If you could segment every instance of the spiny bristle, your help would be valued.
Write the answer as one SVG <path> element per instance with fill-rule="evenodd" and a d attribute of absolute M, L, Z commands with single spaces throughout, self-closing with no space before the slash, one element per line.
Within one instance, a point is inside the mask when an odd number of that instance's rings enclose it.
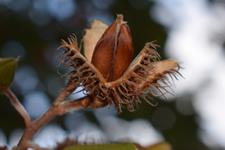
<path fill-rule="evenodd" d="M 157 61 L 160 60 L 161 57 L 157 51 L 156 51 L 158 47 L 161 47 L 157 44 L 156 43 L 155 41 L 151 42 L 146 43 L 144 49 L 148 52 L 149 52 L 150 57 L 151 55 L 150 59 L 151 57 L 153 61 Z"/>
<path fill-rule="evenodd" d="M 76 34 L 71 35 L 67 40 L 68 41 L 62 40 L 61 42 L 61 46 L 60 44 L 59 48 L 63 48 L 65 52 L 66 51 L 71 51 L 76 50 L 74 51 L 79 51 L 79 47 L 76 36 L 75 35 Z"/>
<path fill-rule="evenodd" d="M 152 42 L 147 43 L 143 49 L 132 64 L 126 71 L 123 76 L 119 79 L 115 81 L 111 82 L 106 82 L 101 73 L 83 56 L 81 54 L 78 47 L 77 41 L 75 36 L 73 36 L 68 39 L 68 42 L 62 40 L 62 45 L 61 47 L 65 49 L 64 55 L 66 59 L 66 63 L 68 63 L 73 69 L 69 76 L 69 80 L 82 86 L 87 93 L 87 95 L 93 96 L 97 99 L 107 102 L 107 104 L 113 103 L 119 111 L 122 111 L 122 108 L 125 107 L 130 111 L 134 111 L 137 106 L 143 101 L 144 101 L 153 106 L 157 105 L 158 101 L 155 101 L 154 97 L 163 96 L 164 98 L 166 93 L 171 93 L 170 90 L 171 85 L 168 76 L 174 79 L 178 79 L 177 76 L 180 76 L 179 67 L 175 62 L 171 60 L 165 61 L 159 61 L 160 57 L 155 49 L 159 46 Z"/>

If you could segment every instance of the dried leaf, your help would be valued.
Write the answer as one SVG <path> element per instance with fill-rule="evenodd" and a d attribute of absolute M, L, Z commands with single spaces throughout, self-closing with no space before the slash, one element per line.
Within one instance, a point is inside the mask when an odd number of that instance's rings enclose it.
<path fill-rule="evenodd" d="M 91 28 L 90 29 L 86 29 L 85 34 L 83 38 L 84 46 L 84 54 L 87 59 L 87 60 L 91 61 L 92 55 L 95 47 L 98 41 L 101 37 L 103 33 L 104 33 L 108 26 L 108 25 L 105 24 L 99 20 L 94 20 L 91 25 Z"/>

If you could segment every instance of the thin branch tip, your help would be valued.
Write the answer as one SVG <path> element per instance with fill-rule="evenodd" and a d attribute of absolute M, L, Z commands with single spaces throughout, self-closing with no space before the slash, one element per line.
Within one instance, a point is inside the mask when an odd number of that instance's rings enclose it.
<path fill-rule="evenodd" d="M 32 122 L 31 123 L 31 119 L 28 113 L 24 107 L 20 102 L 14 93 L 10 88 L 8 88 L 3 91 L 4 95 L 8 98 L 11 104 L 21 116 L 23 119 L 26 126 L 27 127 L 29 127 L 30 126 Z"/>

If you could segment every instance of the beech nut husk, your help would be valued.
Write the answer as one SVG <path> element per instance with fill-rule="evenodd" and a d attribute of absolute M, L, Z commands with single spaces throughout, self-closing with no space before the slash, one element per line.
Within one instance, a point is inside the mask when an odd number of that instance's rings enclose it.
<path fill-rule="evenodd" d="M 70 74 L 68 75 L 70 84 L 74 86 L 82 86 L 84 91 L 86 91 L 86 98 L 81 101 L 73 101 L 76 107 L 78 102 L 83 108 L 96 108 L 103 107 L 107 105 L 114 104 L 120 113 L 125 106 L 129 111 L 134 111 L 136 106 L 138 106 L 143 100 L 152 106 L 156 106 L 158 102 L 154 97 L 165 97 L 166 94 L 170 92 L 171 83 L 169 79 L 173 78 L 177 79 L 177 76 L 181 76 L 179 71 L 180 67 L 178 63 L 174 60 L 160 60 L 160 57 L 156 50 L 158 46 L 155 42 L 148 42 L 134 59 L 132 59 L 134 51 L 131 33 L 129 28 L 122 15 L 118 15 L 115 21 L 109 26 L 97 20 L 93 21 L 91 28 L 86 30 L 86 34 L 84 36 L 84 55 L 82 55 L 75 36 L 70 37 L 66 43 L 63 39 L 62 46 L 65 50 L 66 64 L 73 68 Z"/>

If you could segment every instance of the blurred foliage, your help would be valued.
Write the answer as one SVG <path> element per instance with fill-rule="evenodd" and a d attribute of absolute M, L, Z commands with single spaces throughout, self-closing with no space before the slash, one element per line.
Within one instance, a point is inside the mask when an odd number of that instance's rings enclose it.
<path fill-rule="evenodd" d="M 6 88 L 8 88 L 11 84 L 13 80 L 15 72 L 15 71 L 17 64 L 17 59 L 11 58 L 0 58 L 0 90 Z"/>
<path fill-rule="evenodd" d="M 67 148 L 64 149 L 66 150 L 171 150 L 171 146 L 167 143 L 159 143 L 145 148 L 138 146 L 134 144 L 124 143 L 119 143 L 115 144 L 107 144 L 91 145 L 79 145 L 71 146 Z"/>
<path fill-rule="evenodd" d="M 53 18 L 46 24 L 42 25 L 35 24 L 29 17 L 29 12 L 30 8 L 19 13 L 4 6 L 0 5 L 0 57 L 13 56 L 13 53 L 3 55 L 3 49 L 5 44 L 9 41 L 17 41 L 23 45 L 25 52 L 24 56 L 21 57 L 21 62 L 19 66 L 29 65 L 37 71 L 38 85 L 35 90 L 39 90 L 42 89 L 52 100 L 55 95 L 51 92 L 48 83 L 49 78 L 58 79 L 62 87 L 63 81 L 57 73 L 57 63 L 54 63 L 56 50 L 60 43 L 60 39 L 64 39 L 75 32 L 80 40 L 85 30 L 89 25 L 89 17 L 97 12 L 102 15 L 107 14 L 113 18 L 119 13 L 123 14 L 131 29 L 133 36 L 136 52 L 143 48 L 144 44 L 149 41 L 156 40 L 161 47 L 158 51 L 162 57 L 166 57 L 163 50 L 165 41 L 167 37 L 166 29 L 154 21 L 149 14 L 154 2 L 147 0 L 142 0 L 138 1 L 139 5 L 130 0 L 115 0 L 109 8 L 100 9 L 94 5 L 93 1 L 76 0 L 77 10 L 72 16 L 61 21 Z M 143 103 L 138 110 L 133 113 L 124 112 L 118 116 L 130 120 L 137 118 L 144 118 L 151 122 L 156 129 L 162 133 L 165 138 L 172 146 L 174 150 L 206 150 L 207 148 L 201 142 L 198 137 L 198 126 L 196 120 L 197 115 L 194 111 L 189 114 L 183 114 L 178 111 L 176 107 L 176 100 L 166 103 L 162 100 L 159 107 L 152 107 Z M 8 101 L 0 94 L 0 128 L 8 135 L 16 128 L 22 128 L 23 124 L 22 120 L 15 110 L 10 106 Z M 24 96 L 16 84 L 14 84 L 13 89 L 21 100 L 23 100 Z M 191 95 L 184 95 L 178 99 L 192 99 Z M 63 119 L 61 118 L 56 121 L 61 123 L 63 127 Z M 188 105 L 192 106 L 190 100 Z M 58 92 L 56 89 L 55 94 Z"/>
<path fill-rule="evenodd" d="M 136 145 L 138 149 L 139 150 L 172 150 L 172 148 L 170 144 L 165 142 L 161 142 L 161 143 L 154 144 L 150 146 L 146 147 L 142 147 L 138 145 Z"/>
<path fill-rule="evenodd" d="M 66 148 L 64 149 L 67 150 L 107 150 L 105 149 L 110 150 L 135 150 L 136 148 L 134 144 L 102 144 L 100 145 L 78 145 Z"/>

